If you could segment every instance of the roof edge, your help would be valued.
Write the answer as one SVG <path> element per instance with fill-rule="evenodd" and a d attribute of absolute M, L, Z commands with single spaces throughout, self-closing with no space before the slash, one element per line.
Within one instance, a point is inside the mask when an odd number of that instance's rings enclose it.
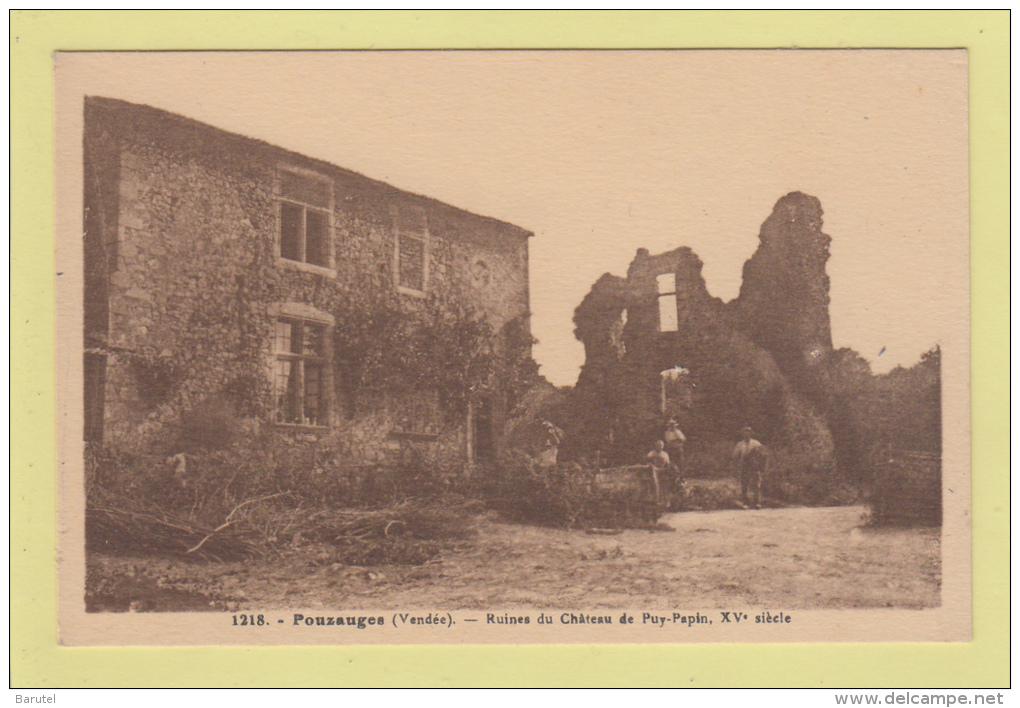
<path fill-rule="evenodd" d="M 260 139 L 233 132 L 180 114 L 151 106 L 108 97 L 86 95 L 85 100 L 85 110 L 92 106 L 124 113 L 143 114 L 155 119 L 171 121 L 185 127 L 199 128 L 216 133 L 224 137 L 245 143 L 253 147 L 272 150 L 281 155 L 315 165 L 319 169 L 366 182 L 379 189 L 391 191 L 419 199 L 444 208 L 514 230 L 518 236 L 529 238 L 534 236 L 534 232 L 509 222 L 497 218 L 476 213 L 429 196 L 412 192 L 321 159 L 309 156 Z"/>

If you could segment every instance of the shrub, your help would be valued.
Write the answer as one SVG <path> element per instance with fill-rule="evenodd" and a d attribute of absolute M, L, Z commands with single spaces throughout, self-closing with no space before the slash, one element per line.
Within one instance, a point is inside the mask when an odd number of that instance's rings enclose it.
<path fill-rule="evenodd" d="M 870 510 L 869 523 L 877 525 L 916 525 L 939 526 L 942 522 L 942 497 L 941 462 L 939 457 L 929 453 L 896 451 L 886 453 L 875 466 L 875 480 L 868 496 Z"/>
<path fill-rule="evenodd" d="M 127 357 L 136 380 L 138 393 L 143 401 L 150 406 L 155 406 L 168 400 L 180 384 L 184 375 L 184 369 L 179 360 L 171 356 L 165 356 L 151 351 L 131 352 Z"/>
<path fill-rule="evenodd" d="M 683 485 L 679 493 L 681 509 L 685 511 L 704 511 L 743 508 L 740 497 L 740 483 L 733 479 L 689 479 Z"/>
<path fill-rule="evenodd" d="M 159 455 L 129 454 L 96 446 L 87 449 L 87 487 L 86 542 L 91 551 L 127 552 L 208 560 L 228 560 L 263 553 L 282 544 L 299 545 L 304 539 L 331 546 L 330 556 L 336 562 L 364 565 L 387 562 L 418 563 L 435 556 L 448 543 L 469 533 L 468 512 L 461 499 L 437 491 L 449 486 L 438 473 L 435 486 L 427 489 L 418 481 L 428 471 L 421 467 L 392 471 L 388 477 L 363 468 L 348 477 L 331 461 L 320 461 L 314 449 L 273 432 L 254 434 L 235 447 L 186 455 L 186 471 L 175 474 L 174 463 Z M 431 502 L 393 503 L 399 494 L 410 496 L 414 485 L 430 494 Z M 353 510 L 355 504 L 377 506 L 376 510 Z"/>
<path fill-rule="evenodd" d="M 732 457 L 735 441 L 723 438 L 711 436 L 707 436 L 689 440 L 685 447 L 684 476 L 688 478 L 714 479 L 732 476 L 734 469 L 734 465 Z"/>
<path fill-rule="evenodd" d="M 86 442 L 84 450 L 84 475 L 86 498 L 90 499 L 91 495 L 101 489 L 114 488 L 125 482 L 123 472 L 136 466 L 136 462 L 132 456 L 119 449 L 94 442 Z"/>
<path fill-rule="evenodd" d="M 659 511 L 653 504 L 637 502 L 628 496 L 601 488 L 595 482 L 596 468 L 575 463 L 563 463 L 553 468 L 540 468 L 524 453 L 514 453 L 505 457 L 497 466 L 484 470 L 474 482 L 474 491 L 482 496 L 508 520 L 560 527 L 647 527 L 654 524 Z"/>
<path fill-rule="evenodd" d="M 763 478 L 763 495 L 792 504 L 800 504 L 816 506 L 838 505 L 852 502 L 856 496 L 852 489 L 841 477 L 837 475 L 834 462 L 809 453 L 802 453 L 782 449 L 771 451 L 766 473 Z"/>
<path fill-rule="evenodd" d="M 229 448 L 235 441 L 242 429 L 241 421 L 233 405 L 222 398 L 216 397 L 206 400 L 182 414 L 182 423 L 177 448 L 184 451 L 196 453 L 206 450 L 221 450 Z"/>

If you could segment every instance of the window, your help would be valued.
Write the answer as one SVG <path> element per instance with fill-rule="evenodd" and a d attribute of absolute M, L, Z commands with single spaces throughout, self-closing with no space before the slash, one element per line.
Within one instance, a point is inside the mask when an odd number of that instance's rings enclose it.
<path fill-rule="evenodd" d="M 273 395 L 276 422 L 286 424 L 325 426 L 327 422 L 326 389 L 327 359 L 327 324 L 293 318 L 280 318 L 275 321 L 274 344 L 274 364 Z"/>
<path fill-rule="evenodd" d="M 426 291 L 428 279 L 428 231 L 425 211 L 421 207 L 405 205 L 395 208 L 394 213 L 395 248 L 394 267 L 396 284 L 399 290 L 413 294 L 420 294 Z"/>
<path fill-rule="evenodd" d="M 675 273 L 667 273 L 656 276 L 658 294 L 659 316 L 659 332 L 674 332 L 678 330 L 678 320 L 676 290 L 676 278 Z"/>
<path fill-rule="evenodd" d="M 286 171 L 280 171 L 280 258 L 326 268 L 330 267 L 330 235 L 331 231 L 330 214 L 332 207 L 332 183 L 322 178 Z"/>

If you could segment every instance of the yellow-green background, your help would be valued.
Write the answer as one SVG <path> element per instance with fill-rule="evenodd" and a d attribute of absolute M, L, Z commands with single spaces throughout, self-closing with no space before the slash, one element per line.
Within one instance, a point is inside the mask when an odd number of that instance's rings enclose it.
<path fill-rule="evenodd" d="M 853 686 L 1009 686 L 1009 211 L 1009 15 L 1008 11 L 896 12 L 823 11 L 813 12 L 420 12 L 20 11 L 10 13 L 11 121 L 11 579 L 11 686 L 20 687 L 125 686 L 522 686 L 591 685 L 848 687 Z M 619 48 L 623 47 L 884 47 L 968 48 L 970 65 L 974 641 L 962 644 L 414 647 L 204 648 L 66 648 L 58 646 L 56 625 L 53 195 L 53 51 L 62 50 L 493 48 Z"/>

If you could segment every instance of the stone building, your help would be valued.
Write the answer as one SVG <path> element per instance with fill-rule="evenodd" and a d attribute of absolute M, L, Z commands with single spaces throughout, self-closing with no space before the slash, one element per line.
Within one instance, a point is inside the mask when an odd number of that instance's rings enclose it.
<path fill-rule="evenodd" d="M 454 464 L 493 458 L 502 444 L 508 384 L 514 357 L 530 358 L 528 231 L 387 185 L 333 165 L 153 108 L 105 98 L 87 98 L 85 105 L 84 155 L 85 261 L 85 437 L 111 445 L 164 452 L 186 443 L 180 431 L 225 416 L 251 430 L 273 430 L 354 463 L 384 464 L 405 459 L 408 453 Z"/>

